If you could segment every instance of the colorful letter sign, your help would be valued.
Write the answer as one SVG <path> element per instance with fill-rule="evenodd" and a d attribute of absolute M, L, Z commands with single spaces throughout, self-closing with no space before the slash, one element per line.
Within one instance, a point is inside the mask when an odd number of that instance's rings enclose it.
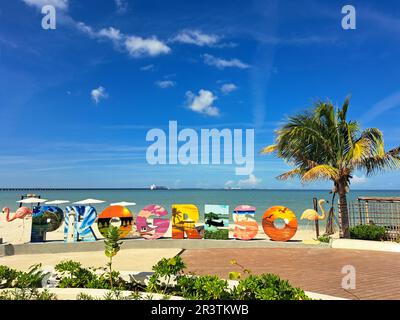
<path fill-rule="evenodd" d="M 213 239 L 228 240 L 229 236 L 229 205 L 205 205 L 205 230 L 204 239 Z"/>
<path fill-rule="evenodd" d="M 73 229 L 73 242 L 82 241 L 97 241 L 96 237 L 92 228 L 92 226 L 97 216 L 96 208 L 89 206 L 66 206 L 66 213 L 64 217 L 64 241 L 68 242 L 68 236 L 70 225 Z M 70 215 L 73 220 L 73 223 L 69 224 L 69 219 Z"/>
<path fill-rule="evenodd" d="M 150 240 L 154 240 L 162 237 L 167 231 L 169 227 L 170 223 L 170 219 L 165 219 L 159 218 L 168 215 L 168 211 L 159 205 L 151 204 L 142 209 L 139 213 L 136 219 L 136 226 L 137 230 L 143 238 Z M 153 220 L 152 224 L 149 224 L 149 219 L 154 216 L 157 216 Z"/>
<path fill-rule="evenodd" d="M 246 205 L 240 205 L 234 209 L 233 215 L 233 219 L 235 224 L 234 234 L 234 238 L 242 240 L 250 240 L 254 238 L 258 232 L 258 225 L 255 219 L 254 220 L 256 208 L 252 206 Z"/>
<path fill-rule="evenodd" d="M 88 206 L 67 206 L 65 216 L 61 208 L 48 206 L 35 207 L 32 216 L 32 223 L 31 242 L 42 242 L 46 240 L 46 232 L 50 232 L 59 228 L 64 218 L 64 240 L 68 242 L 89 241 L 97 241 L 92 225 L 97 221 L 97 227 L 102 236 L 106 237 L 110 224 L 118 226 L 120 233 L 120 238 L 125 238 L 131 234 L 132 229 L 136 237 L 141 237 L 148 240 L 153 240 L 161 238 L 168 232 L 170 225 L 170 219 L 166 218 L 169 212 L 163 207 L 156 204 L 151 204 L 144 207 L 139 213 L 136 219 L 128 208 L 121 206 L 108 206 L 98 217 L 94 207 Z M 174 204 L 172 208 L 172 239 L 209 239 L 228 240 L 230 228 L 229 205 L 204 205 L 204 225 L 198 223 L 199 219 L 199 210 L 195 204 Z M 288 241 L 297 233 L 298 222 L 295 215 L 289 208 L 282 206 L 274 206 L 265 211 L 262 220 L 262 227 L 267 236 L 274 241 Z M 258 224 L 255 218 L 256 208 L 249 205 L 239 205 L 233 211 L 234 230 L 233 237 L 239 240 L 252 240 L 258 235 Z M 281 219 L 285 225 L 281 228 L 277 227 L 276 222 Z"/>
<path fill-rule="evenodd" d="M 201 239 L 202 237 L 201 232 L 200 234 L 202 228 L 198 228 L 194 225 L 199 219 L 199 213 L 198 209 L 195 205 L 191 204 L 178 204 L 172 206 L 172 239 L 184 239 L 186 234 L 188 239 Z"/>
<path fill-rule="evenodd" d="M 294 236 L 297 231 L 298 223 L 295 214 L 289 209 L 285 207 L 281 206 L 276 206 L 266 210 L 263 216 L 262 222 L 262 226 L 264 231 L 272 240 L 277 241 L 288 241 Z M 281 219 L 284 221 L 285 225 L 283 229 L 277 228 L 274 223 L 276 219 Z"/>
<path fill-rule="evenodd" d="M 33 208 L 32 219 L 31 238 L 31 242 L 41 242 L 46 241 L 46 233 L 54 231 L 58 229 L 61 225 L 63 221 L 64 214 L 62 210 L 58 207 L 50 206 L 38 206 Z"/>
<path fill-rule="evenodd" d="M 119 226 L 120 238 L 126 237 L 132 229 L 133 217 L 132 213 L 126 207 L 120 206 L 110 206 L 105 209 L 97 218 L 97 223 L 99 232 L 105 237 L 106 237 L 108 230 L 110 224 L 114 224 Z"/>

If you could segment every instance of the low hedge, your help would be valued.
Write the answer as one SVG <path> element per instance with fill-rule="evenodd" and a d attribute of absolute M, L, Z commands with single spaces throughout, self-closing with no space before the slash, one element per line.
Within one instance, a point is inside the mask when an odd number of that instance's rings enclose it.
<path fill-rule="evenodd" d="M 384 240 L 386 232 L 385 228 L 381 226 L 377 226 L 372 224 L 370 225 L 359 225 L 351 228 L 350 231 L 350 235 L 352 239 L 379 241 L 380 241 Z"/>
<path fill-rule="evenodd" d="M 303 290 L 291 286 L 289 282 L 271 274 L 251 275 L 243 279 L 239 279 L 237 286 L 230 288 L 227 281 L 216 276 L 210 275 L 197 276 L 183 272 L 186 267 L 180 256 L 168 259 L 164 258 L 153 267 L 154 272 L 145 286 L 131 277 L 130 281 L 124 281 L 116 270 L 112 272 L 113 281 L 115 285 L 113 293 L 106 299 L 120 299 L 118 292 L 124 290 L 132 291 L 132 296 L 128 299 L 138 299 L 137 293 L 145 291 L 152 293 L 159 293 L 167 297 L 171 295 L 180 296 L 186 299 L 205 300 L 308 300 Z M 84 268 L 80 263 L 72 261 L 63 261 L 55 266 L 58 276 L 58 288 L 77 288 L 110 289 L 108 279 L 109 274 L 105 271 L 99 275 L 96 268 Z M 0 266 L 0 288 L 2 288 L 39 288 L 44 275 L 37 264 L 27 273 L 14 270 L 5 266 Z M 39 293 L 35 289 L 25 290 L 20 291 L 12 291 L 4 292 L 0 295 L 0 299 L 10 299 L 27 300 L 32 299 L 39 300 L 54 299 L 55 297 L 47 292 Z M 83 294 L 76 297 L 81 300 L 86 300 L 92 298 Z"/>

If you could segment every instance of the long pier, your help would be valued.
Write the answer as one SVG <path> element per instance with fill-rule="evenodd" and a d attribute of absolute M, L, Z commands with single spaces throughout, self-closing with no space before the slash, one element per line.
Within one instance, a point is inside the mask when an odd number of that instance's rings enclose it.
<path fill-rule="evenodd" d="M 39 188 L 35 187 L 33 188 L 26 187 L 22 188 L 0 188 L 0 191 L 73 191 L 92 190 L 96 191 L 101 190 L 149 190 L 149 188 Z"/>

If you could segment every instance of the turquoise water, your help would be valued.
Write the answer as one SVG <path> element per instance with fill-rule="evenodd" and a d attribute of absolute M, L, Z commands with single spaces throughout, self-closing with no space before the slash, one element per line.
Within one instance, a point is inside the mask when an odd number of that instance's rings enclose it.
<path fill-rule="evenodd" d="M 260 222 L 264 211 L 272 206 L 279 205 L 287 206 L 299 217 L 304 210 L 313 207 L 313 197 L 321 198 L 331 201 L 331 196 L 328 190 L 153 190 L 70 190 L 66 191 L 62 190 L 54 190 L 50 191 L 0 191 L 0 207 L 9 207 L 13 211 L 17 205 L 16 201 L 20 199 L 21 194 L 31 193 L 40 194 L 42 198 L 53 200 L 68 200 L 72 202 L 89 198 L 101 199 L 107 201 L 104 204 L 94 205 L 99 213 L 112 202 L 128 201 L 137 203 L 137 205 L 129 208 L 136 213 L 147 204 L 158 204 L 163 206 L 171 213 L 171 204 L 194 204 L 198 206 L 202 220 L 204 213 L 204 204 L 211 204 L 228 205 L 231 213 L 236 205 L 244 204 L 251 205 L 256 207 L 256 220 Z M 354 200 L 360 196 L 400 196 L 400 191 L 352 191 L 349 195 L 349 200 Z M 326 209 L 329 210 L 329 205 L 326 205 Z"/>

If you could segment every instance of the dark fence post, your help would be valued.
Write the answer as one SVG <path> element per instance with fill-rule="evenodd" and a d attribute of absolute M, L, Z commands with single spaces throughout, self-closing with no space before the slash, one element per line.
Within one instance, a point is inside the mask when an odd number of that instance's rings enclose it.
<path fill-rule="evenodd" d="M 318 219 L 315 220 L 315 224 L 317 239 L 320 235 L 319 230 L 319 223 Z M 313 198 L 314 209 L 318 214 L 318 200 L 317 198 Z"/>

